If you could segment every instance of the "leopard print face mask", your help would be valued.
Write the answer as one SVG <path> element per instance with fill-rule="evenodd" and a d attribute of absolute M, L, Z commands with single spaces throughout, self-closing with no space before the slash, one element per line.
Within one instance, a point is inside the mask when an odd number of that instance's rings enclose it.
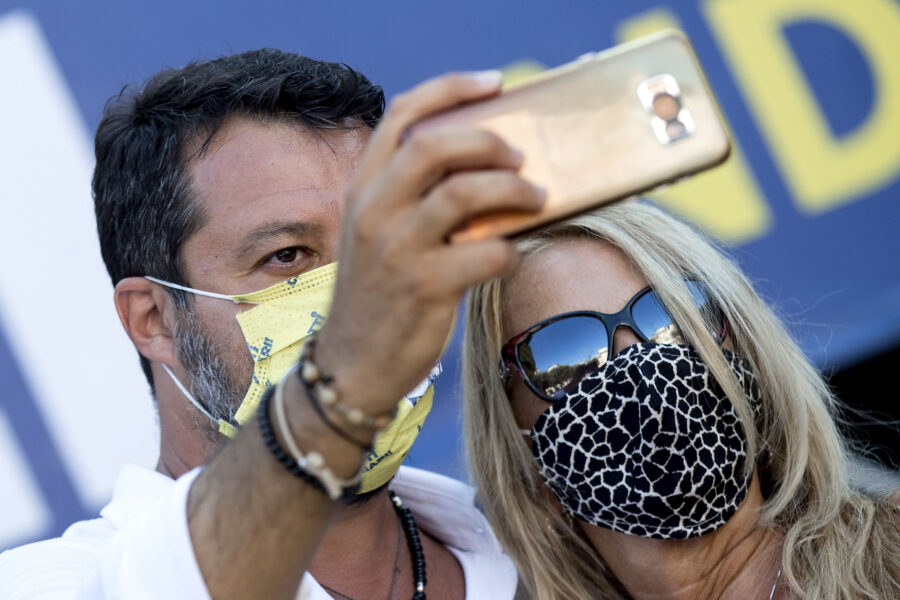
<path fill-rule="evenodd" d="M 588 523 L 624 533 L 659 539 L 680 539 L 699 536 L 719 528 L 734 514 L 747 492 L 750 480 L 744 473 L 747 442 L 744 429 L 732 405 L 694 349 L 687 346 L 643 343 L 630 346 L 592 375 L 584 378 L 576 389 L 542 413 L 531 432 L 533 450 L 544 479 L 569 514 Z M 728 351 L 723 352 L 756 413 L 759 400 L 755 378 L 745 359 Z"/>

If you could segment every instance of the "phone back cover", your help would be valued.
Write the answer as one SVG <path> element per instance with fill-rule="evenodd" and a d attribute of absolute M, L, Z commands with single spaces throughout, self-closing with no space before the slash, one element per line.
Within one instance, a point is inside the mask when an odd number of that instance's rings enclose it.
<path fill-rule="evenodd" d="M 497 235 L 512 235 L 610 201 L 630 196 L 715 165 L 726 159 L 731 147 L 710 92 L 687 40 L 678 32 L 666 32 L 637 40 L 558 68 L 486 102 L 472 104 L 428 120 L 429 126 L 461 122 L 491 130 L 524 153 L 523 177 L 548 189 L 547 203 L 539 215 L 499 213 L 475 219 L 452 236 L 454 241 L 474 240 Z M 651 126 L 652 116 L 636 91 L 644 81 L 663 74 L 672 76 L 680 89 L 681 107 L 688 110 L 696 127 L 692 134 L 670 143 L 662 143 Z"/>

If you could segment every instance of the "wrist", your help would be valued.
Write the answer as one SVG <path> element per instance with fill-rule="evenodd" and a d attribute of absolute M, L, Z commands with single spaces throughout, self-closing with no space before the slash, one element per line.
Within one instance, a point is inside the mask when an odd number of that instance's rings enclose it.
<path fill-rule="evenodd" d="M 318 402 L 330 416 L 334 416 L 342 429 L 372 433 L 388 426 L 395 416 L 397 401 L 403 394 L 395 394 L 384 388 L 385 380 L 384 373 L 367 373 L 365 365 L 356 360 L 346 358 L 353 355 L 338 343 L 317 333 L 315 337 L 308 338 L 301 353 L 299 378 L 306 382 Z"/>
<path fill-rule="evenodd" d="M 322 456 L 326 464 L 336 476 L 342 479 L 349 479 L 355 476 L 359 471 L 366 453 L 360 444 L 354 443 L 339 435 L 321 419 L 311 404 L 304 398 L 305 394 L 301 383 L 294 373 L 290 373 L 282 383 L 288 427 L 296 442 L 304 453 L 316 452 Z M 358 440 L 369 446 L 375 434 L 371 432 L 367 438 L 363 432 L 358 434 Z"/>
<path fill-rule="evenodd" d="M 323 331 L 317 334 L 315 354 L 315 363 L 320 370 L 331 377 L 332 385 L 341 398 L 348 399 L 359 398 L 358 392 L 354 389 L 354 384 L 364 377 L 358 371 L 358 365 L 352 360 L 346 359 L 349 354 L 340 350 L 340 344 L 327 337 L 328 333 Z"/>

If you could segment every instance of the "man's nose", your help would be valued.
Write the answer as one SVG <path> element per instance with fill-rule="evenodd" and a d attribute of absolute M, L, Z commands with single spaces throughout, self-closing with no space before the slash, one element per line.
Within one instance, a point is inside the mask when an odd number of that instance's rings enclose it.
<path fill-rule="evenodd" d="M 617 327 L 617 328 L 613 336 L 613 355 L 616 355 L 627 347 L 634 344 L 640 343 L 641 341 L 629 326 L 622 324 Z"/>

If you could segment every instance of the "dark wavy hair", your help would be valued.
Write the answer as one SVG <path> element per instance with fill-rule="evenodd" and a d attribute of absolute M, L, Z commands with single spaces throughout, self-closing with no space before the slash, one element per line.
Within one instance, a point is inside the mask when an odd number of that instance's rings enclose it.
<path fill-rule="evenodd" d="M 262 49 L 191 64 L 157 73 L 141 86 L 127 86 L 108 102 L 95 137 L 96 164 L 92 184 L 101 255 L 114 285 L 125 277 L 150 275 L 187 286 L 180 260 L 181 245 L 203 225 L 204 214 L 192 196 L 188 164 L 202 155 L 228 116 L 239 115 L 258 121 L 286 121 L 313 129 L 344 129 L 356 127 L 374 127 L 384 112 L 384 93 L 362 74 L 342 64 L 319 61 L 291 53 L 270 49 Z M 187 303 L 182 291 L 169 291 L 178 306 Z M 153 384 L 148 361 L 141 356 L 142 367 L 152 388 Z"/>

